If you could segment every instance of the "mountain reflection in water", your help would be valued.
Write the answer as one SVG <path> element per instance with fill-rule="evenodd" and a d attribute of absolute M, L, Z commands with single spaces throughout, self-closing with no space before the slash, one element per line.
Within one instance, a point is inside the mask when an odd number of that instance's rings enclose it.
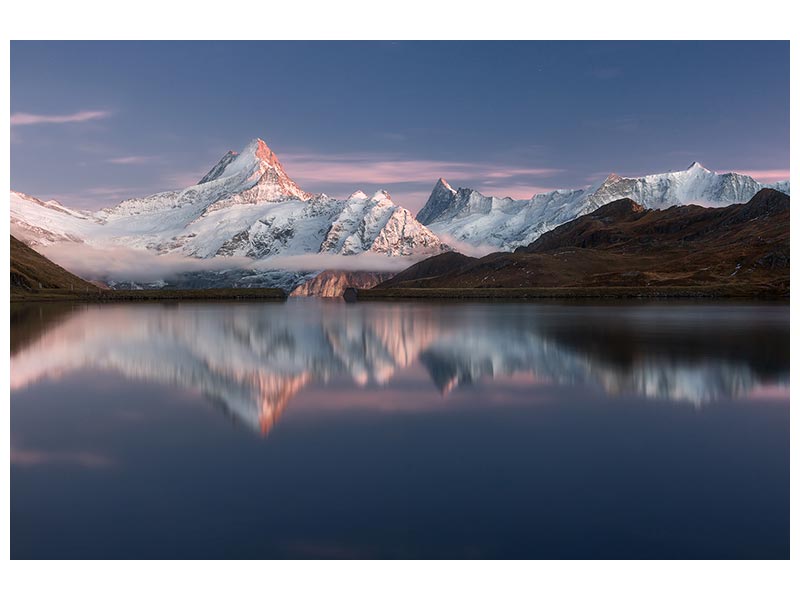
<path fill-rule="evenodd" d="M 129 378 L 195 390 L 216 401 L 238 419 L 264 434 L 272 428 L 291 399 L 309 384 L 344 379 L 356 386 L 382 386 L 418 362 L 442 394 L 452 394 L 460 387 L 480 381 L 488 386 L 494 378 L 524 375 L 529 384 L 600 386 L 607 395 L 627 395 L 692 403 L 699 407 L 712 402 L 772 395 L 788 398 L 789 364 L 789 308 L 785 305 L 634 303 L 607 304 L 355 303 L 294 298 L 285 304 L 51 305 L 12 307 L 11 390 L 20 390 L 46 378 L 56 379 L 81 369 L 108 370 Z"/>

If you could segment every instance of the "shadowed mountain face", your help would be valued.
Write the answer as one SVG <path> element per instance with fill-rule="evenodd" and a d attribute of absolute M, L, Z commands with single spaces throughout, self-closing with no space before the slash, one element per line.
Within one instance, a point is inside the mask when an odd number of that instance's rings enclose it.
<path fill-rule="evenodd" d="M 11 328 L 21 332 L 11 350 L 11 392 L 74 373 L 111 371 L 133 379 L 198 391 L 248 426 L 265 434 L 274 426 L 290 401 L 307 386 L 335 381 L 356 387 L 385 385 L 418 363 L 429 372 L 431 384 L 457 401 L 457 388 L 477 382 L 490 386 L 492 379 L 521 375 L 540 384 L 599 387 L 608 393 L 703 404 L 747 396 L 764 386 L 788 386 L 788 308 L 780 305 L 613 305 L 357 304 L 293 299 L 282 305 L 251 304 L 82 306 L 53 315 L 48 311 L 18 312 Z"/>
<path fill-rule="evenodd" d="M 761 287 L 780 293 L 788 293 L 789 273 L 789 196 L 775 190 L 760 190 L 747 204 L 736 204 L 723 208 L 705 208 L 698 206 L 677 206 L 662 210 L 648 210 L 630 199 L 618 200 L 545 233 L 534 242 L 511 253 L 493 253 L 478 260 L 453 253 L 426 259 L 377 287 L 472 288 L 545 287 L 682 286 L 736 285 Z"/>

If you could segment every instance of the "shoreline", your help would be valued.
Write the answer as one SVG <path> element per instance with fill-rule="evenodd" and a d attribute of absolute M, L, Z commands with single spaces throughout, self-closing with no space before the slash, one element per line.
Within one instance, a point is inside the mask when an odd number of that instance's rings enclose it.
<path fill-rule="evenodd" d="M 11 292 L 11 302 L 38 302 L 69 301 L 99 303 L 127 302 L 178 301 L 211 301 L 220 300 L 233 301 L 244 300 L 285 301 L 288 296 L 281 288 L 211 288 L 204 289 L 108 290 L 99 289 L 91 292 L 78 292 L 61 289 L 44 289 L 32 292 Z"/>
<path fill-rule="evenodd" d="M 724 286 L 670 286 L 648 287 L 592 287 L 582 288 L 562 287 L 540 288 L 406 288 L 368 289 L 347 288 L 344 297 L 346 302 L 367 301 L 383 301 L 417 299 L 449 299 L 514 300 L 603 298 L 614 299 L 673 299 L 677 298 L 692 299 L 724 299 L 728 298 L 786 300 L 790 298 L 788 288 L 778 288 L 773 286 L 741 285 L 728 285 Z"/>

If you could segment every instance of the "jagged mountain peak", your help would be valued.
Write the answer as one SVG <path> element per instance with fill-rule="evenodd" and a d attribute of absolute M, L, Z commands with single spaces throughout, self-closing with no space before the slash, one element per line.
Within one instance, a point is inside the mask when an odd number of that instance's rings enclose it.
<path fill-rule="evenodd" d="M 241 154 L 246 155 L 251 154 L 260 161 L 264 162 L 270 165 L 279 166 L 280 163 L 276 155 L 263 139 L 259 138 L 255 138 L 250 141 Z"/>
<path fill-rule="evenodd" d="M 439 178 L 434 187 L 424 207 L 417 213 L 417 220 L 425 226 L 436 219 L 449 208 L 457 196 L 457 192 L 449 185 L 445 179 Z"/>
<path fill-rule="evenodd" d="M 287 198 L 309 199 L 313 195 L 304 191 L 289 177 L 276 154 L 262 138 L 255 138 L 249 142 L 240 153 L 228 152 L 215 169 L 214 176 L 205 182 L 227 179 L 233 183 L 232 192 L 242 193 L 246 195 L 245 202 L 270 202 Z"/>
<path fill-rule="evenodd" d="M 435 185 L 434 190 L 439 189 L 443 189 L 455 193 L 455 191 L 444 178 L 439 178 Z"/>
<path fill-rule="evenodd" d="M 386 200 L 393 203 L 390 193 L 384 189 L 380 189 L 373 195 L 372 199 L 378 201 Z"/>
<path fill-rule="evenodd" d="M 352 193 L 348 198 L 349 201 L 357 200 L 356 201 L 368 199 L 368 195 L 366 193 L 359 189 Z"/>
<path fill-rule="evenodd" d="M 693 161 L 689 166 L 686 171 L 701 171 L 709 173 L 712 172 L 709 170 L 700 163 L 697 161 Z"/>

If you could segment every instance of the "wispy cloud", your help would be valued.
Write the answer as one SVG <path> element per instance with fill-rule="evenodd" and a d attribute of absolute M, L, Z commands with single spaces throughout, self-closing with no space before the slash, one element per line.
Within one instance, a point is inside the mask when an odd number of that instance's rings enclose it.
<path fill-rule="evenodd" d="M 562 169 L 546 167 L 525 167 L 497 165 L 475 162 L 428 160 L 416 160 L 368 155 L 338 155 L 334 156 L 308 153 L 282 154 L 281 159 L 287 170 L 296 180 L 307 184 L 330 183 L 352 183 L 382 185 L 405 183 L 420 183 L 429 184 L 436 181 L 439 177 L 456 180 L 508 179 L 521 176 L 534 177 L 547 177 L 560 173 Z"/>
<path fill-rule="evenodd" d="M 137 165 L 146 164 L 154 161 L 160 157 L 154 156 L 146 156 L 132 155 L 130 156 L 123 156 L 106 159 L 106 162 L 118 165 Z"/>
<path fill-rule="evenodd" d="M 54 115 L 29 113 L 22 112 L 12 113 L 10 120 L 11 126 L 20 126 L 46 124 L 55 124 L 78 123 L 108 118 L 112 115 L 111 111 L 101 110 L 92 110 L 90 111 L 81 111 L 69 114 Z"/>
<path fill-rule="evenodd" d="M 760 182 L 765 183 L 773 183 L 779 181 L 788 180 L 790 177 L 790 171 L 787 169 L 731 169 L 727 170 L 717 171 L 721 173 L 733 172 L 748 175 Z"/>
<path fill-rule="evenodd" d="M 516 185 L 504 185 L 496 183 L 487 183 L 481 186 L 480 192 L 485 195 L 489 195 L 499 197 L 509 197 L 515 199 L 529 199 L 535 194 L 553 191 L 554 187 L 550 186 Z"/>
<path fill-rule="evenodd" d="M 197 184 L 202 177 L 208 171 L 201 169 L 199 171 L 189 170 L 181 170 L 162 174 L 159 181 L 160 188 L 159 191 L 170 190 L 183 189 Z"/>

